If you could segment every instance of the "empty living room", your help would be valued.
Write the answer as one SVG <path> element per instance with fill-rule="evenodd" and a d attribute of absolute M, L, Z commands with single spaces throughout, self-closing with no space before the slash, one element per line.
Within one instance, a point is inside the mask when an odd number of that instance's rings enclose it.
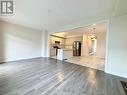
<path fill-rule="evenodd" d="M 127 36 L 127 0 L 0 0 L 0 95 L 127 95 Z"/>

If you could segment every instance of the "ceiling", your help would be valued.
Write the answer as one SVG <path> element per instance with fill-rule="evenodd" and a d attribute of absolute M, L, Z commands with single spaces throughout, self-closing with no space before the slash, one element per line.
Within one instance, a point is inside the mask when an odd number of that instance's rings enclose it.
<path fill-rule="evenodd" d="M 66 26 L 78 23 L 84 21 L 84 22 L 92 18 L 101 17 L 107 17 L 113 15 L 111 14 L 119 15 L 127 13 L 127 9 L 126 4 L 127 4 L 127 0 L 14 0 L 15 2 L 15 12 L 13 16 L 0 16 L 0 19 L 8 22 L 17 24 L 25 26 L 30 27 L 41 30 L 46 29 L 50 31 L 54 31 Z"/>
<path fill-rule="evenodd" d="M 106 32 L 107 30 L 107 23 L 103 22 L 105 23 L 100 23 L 94 24 L 84 27 L 82 27 L 70 30 L 56 33 L 51 34 L 53 35 L 66 38 L 71 37 L 78 36 L 82 36 L 84 34 L 91 34 L 94 30 L 95 28 L 95 33 L 94 31 L 95 34 L 100 33 Z"/>

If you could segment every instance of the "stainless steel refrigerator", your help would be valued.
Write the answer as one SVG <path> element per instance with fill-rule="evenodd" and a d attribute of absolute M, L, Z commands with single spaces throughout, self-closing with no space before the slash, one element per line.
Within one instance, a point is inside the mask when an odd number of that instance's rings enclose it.
<path fill-rule="evenodd" d="M 81 56 L 81 42 L 79 41 L 75 41 L 73 44 L 73 56 Z"/>

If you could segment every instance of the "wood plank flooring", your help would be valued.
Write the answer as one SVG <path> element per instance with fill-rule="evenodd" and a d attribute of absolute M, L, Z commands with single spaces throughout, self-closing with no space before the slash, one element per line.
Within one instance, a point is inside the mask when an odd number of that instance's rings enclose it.
<path fill-rule="evenodd" d="M 102 71 L 100 71 L 77 65 L 55 60 L 56 59 L 53 59 L 35 58 L 37 59 L 33 59 L 18 61 L 0 64 L 0 95 L 123 95 L 122 89 L 120 85 L 120 80 L 127 81 L 127 79 L 125 79 L 107 74 L 106 74 Z"/>

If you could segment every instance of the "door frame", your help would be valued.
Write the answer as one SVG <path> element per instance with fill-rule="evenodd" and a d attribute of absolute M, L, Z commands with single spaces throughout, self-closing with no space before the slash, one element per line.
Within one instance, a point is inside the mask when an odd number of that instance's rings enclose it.
<path fill-rule="evenodd" d="M 111 21 L 107 20 L 103 20 L 94 22 L 95 23 L 102 23 L 102 22 L 106 23 L 107 28 L 106 35 L 106 43 L 105 56 L 105 67 L 104 72 L 108 71 L 107 70 L 108 60 L 108 42 L 110 27 L 109 28 L 110 24 L 109 22 Z M 50 57 L 50 35 L 54 33 L 58 33 L 61 31 L 58 31 L 54 32 L 47 32 L 47 36 L 46 34 L 47 38 L 47 42 L 46 40 L 47 46 L 46 54 L 47 56 L 45 57 Z M 66 29 L 64 30 L 63 28 L 63 31 L 67 32 L 67 31 L 79 28 L 84 27 L 86 27 L 93 24 L 93 23 L 88 23 L 90 24 L 81 25 L 83 26 L 74 27 L 70 29 Z"/>

